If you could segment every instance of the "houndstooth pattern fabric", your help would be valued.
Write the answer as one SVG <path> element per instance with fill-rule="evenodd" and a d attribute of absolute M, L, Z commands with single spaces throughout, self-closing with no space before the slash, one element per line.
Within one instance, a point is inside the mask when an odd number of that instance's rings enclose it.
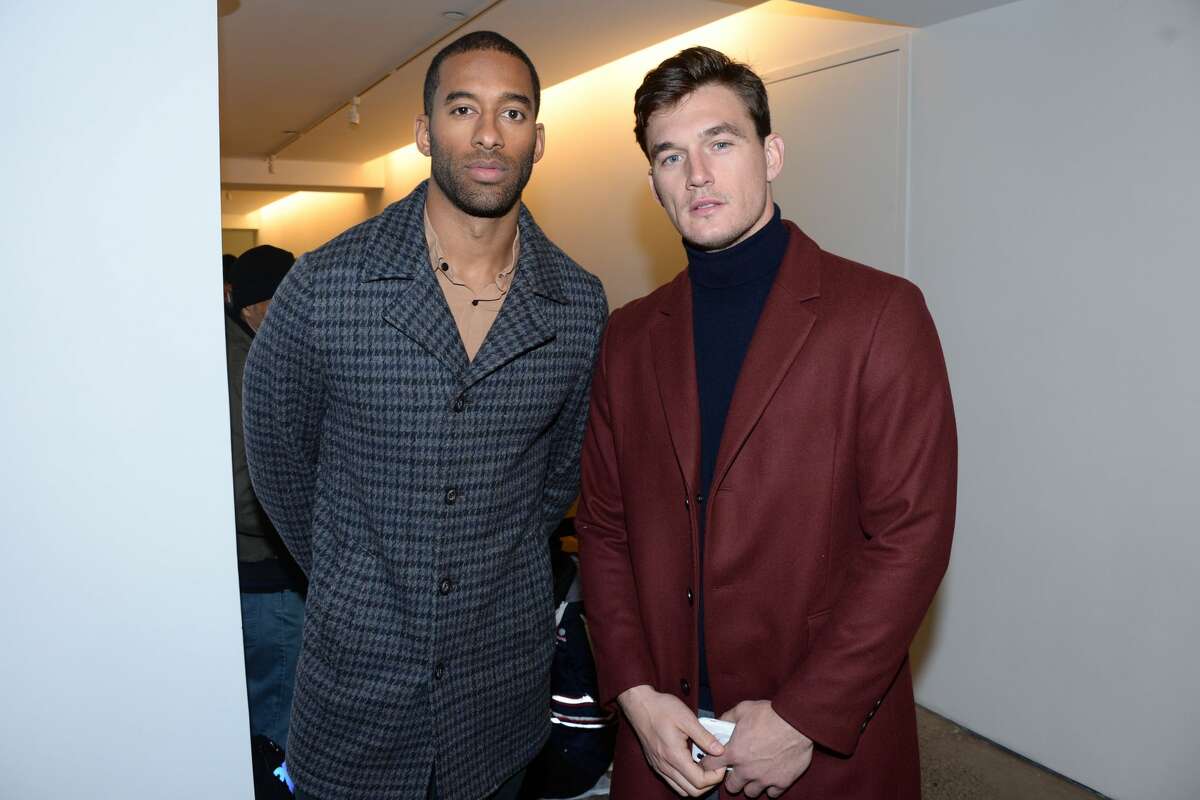
<path fill-rule="evenodd" d="M 502 309 L 475 360 L 470 362 L 428 260 L 422 217 L 427 189 L 423 183 L 410 196 L 302 258 L 281 285 L 248 359 L 244 381 L 246 446 L 256 492 L 311 583 L 289 735 L 288 768 L 304 791 L 324 800 L 423 798 L 434 766 L 441 796 L 449 800 L 478 800 L 536 755 L 548 733 L 553 607 L 547 538 L 577 493 L 579 452 L 592 370 L 607 312 L 602 285 L 554 246 L 521 207 L 519 268 Z"/>

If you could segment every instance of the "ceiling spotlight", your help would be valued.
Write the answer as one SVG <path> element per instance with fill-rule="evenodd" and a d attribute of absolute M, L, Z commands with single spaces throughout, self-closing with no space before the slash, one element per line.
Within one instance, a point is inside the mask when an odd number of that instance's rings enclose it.
<path fill-rule="evenodd" d="M 449 10 L 442 13 L 447 20 L 458 21 L 465 19 L 467 15 L 463 12 L 453 10 Z"/>
<path fill-rule="evenodd" d="M 360 100 L 360 96 L 354 96 L 351 101 L 348 114 L 349 124 L 356 127 L 360 124 L 360 115 L 359 110 Z"/>

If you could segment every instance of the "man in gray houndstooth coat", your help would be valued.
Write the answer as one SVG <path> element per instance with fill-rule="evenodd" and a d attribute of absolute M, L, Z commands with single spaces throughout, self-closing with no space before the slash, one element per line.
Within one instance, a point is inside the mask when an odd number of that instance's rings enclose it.
<path fill-rule="evenodd" d="M 250 354 L 245 373 L 245 438 L 254 485 L 265 508 L 310 581 L 302 652 L 298 666 L 287 761 L 301 797 L 473 800 L 514 797 L 523 770 L 548 736 L 553 607 L 547 538 L 577 493 L 579 453 L 593 364 L 607 313 L 602 285 L 549 242 L 518 198 L 543 147 L 537 75 L 524 53 L 497 33 L 470 33 L 435 56 L 425 83 L 425 113 L 416 120 L 417 146 L 432 159 L 432 179 L 380 214 L 303 257 L 282 284 Z"/>

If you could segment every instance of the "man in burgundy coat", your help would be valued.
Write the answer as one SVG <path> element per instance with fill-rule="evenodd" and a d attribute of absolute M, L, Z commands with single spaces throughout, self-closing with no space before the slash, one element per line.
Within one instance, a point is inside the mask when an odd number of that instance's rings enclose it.
<path fill-rule="evenodd" d="M 907 651 L 948 563 L 955 510 L 956 434 L 947 375 L 934 324 L 915 285 L 826 252 L 779 214 L 769 184 L 783 167 L 784 143 L 771 131 L 765 89 L 755 73 L 712 49 L 691 47 L 651 70 L 635 97 L 636 135 L 650 162 L 650 185 L 684 241 L 689 267 L 671 282 L 612 314 L 596 370 L 583 457 L 583 492 L 578 518 L 585 599 L 605 701 L 617 700 L 627 721 L 618 740 L 612 794 L 613 800 L 644 800 L 714 793 L 793 798 L 919 798 L 920 784 L 914 704 Z M 736 722 L 732 738 L 724 748 L 699 724 L 697 714 Z M 691 740 L 708 753 L 701 766 L 691 761 Z"/>

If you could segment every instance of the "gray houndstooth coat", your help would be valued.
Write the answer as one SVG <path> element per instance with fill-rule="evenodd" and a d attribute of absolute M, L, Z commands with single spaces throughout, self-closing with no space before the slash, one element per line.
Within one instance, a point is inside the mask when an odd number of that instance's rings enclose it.
<path fill-rule="evenodd" d="M 441 796 L 447 800 L 478 800 L 535 756 L 548 734 L 553 612 L 547 537 L 577 493 L 579 453 L 592 370 L 607 311 L 602 285 L 548 241 L 524 206 L 520 213 L 521 249 L 513 286 L 479 353 L 469 362 L 427 255 L 423 223 L 424 183 L 408 197 L 300 259 L 280 287 L 246 364 L 244 412 L 247 453 L 257 494 L 310 581 L 302 652 L 298 665 L 288 752 L 289 769 L 302 790 L 324 800 L 423 798 L 434 766 Z"/>

